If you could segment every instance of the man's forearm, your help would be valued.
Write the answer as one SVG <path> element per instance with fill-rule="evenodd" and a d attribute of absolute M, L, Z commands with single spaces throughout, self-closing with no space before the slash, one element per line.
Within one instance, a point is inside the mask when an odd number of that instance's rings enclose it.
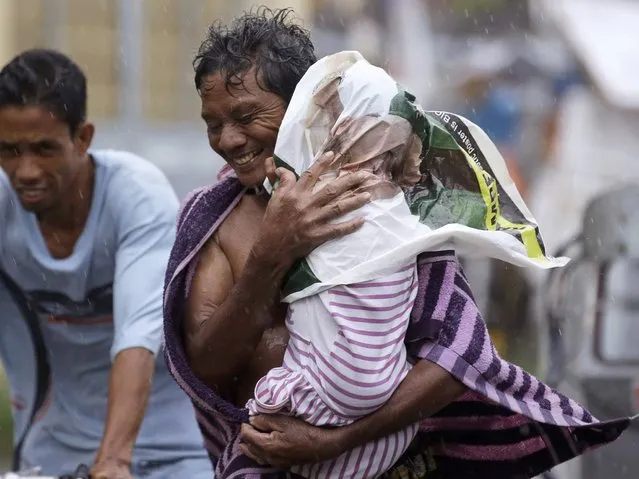
<path fill-rule="evenodd" d="M 252 356 L 264 332 L 272 323 L 274 306 L 279 303 L 282 283 L 286 270 L 285 266 L 269 260 L 265 256 L 252 252 L 238 281 L 224 303 L 200 320 L 200 325 L 196 333 L 189 338 L 187 347 L 191 365 L 200 378 L 213 386 L 230 375 L 238 375 Z"/>
<path fill-rule="evenodd" d="M 133 348 L 120 351 L 113 362 L 109 383 L 108 406 L 104 435 L 96 459 L 96 463 L 114 461 L 120 463 L 130 464 L 134 445 L 144 414 L 151 387 L 154 368 L 154 356 L 149 350 L 142 348 Z"/>
<path fill-rule="evenodd" d="M 458 398 L 466 391 L 466 387 L 441 367 L 427 360 L 421 360 L 412 369 L 386 404 L 378 410 L 348 426 L 337 428 L 332 431 L 336 436 L 336 453 L 341 453 L 356 446 L 394 433 L 406 427 L 434 414 Z"/>

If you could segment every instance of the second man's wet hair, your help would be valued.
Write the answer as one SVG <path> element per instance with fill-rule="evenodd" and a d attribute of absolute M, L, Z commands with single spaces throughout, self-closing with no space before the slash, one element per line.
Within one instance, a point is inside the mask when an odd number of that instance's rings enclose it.
<path fill-rule="evenodd" d="M 12 106 L 16 107 L 40 106 L 48 110 L 57 118 L 67 124 L 71 135 L 75 134 L 78 128 L 86 120 L 86 107 L 87 101 L 86 78 L 80 67 L 73 62 L 70 58 L 57 51 L 45 49 L 32 49 L 23 52 L 11 60 L 0 72 L 0 108 Z"/>

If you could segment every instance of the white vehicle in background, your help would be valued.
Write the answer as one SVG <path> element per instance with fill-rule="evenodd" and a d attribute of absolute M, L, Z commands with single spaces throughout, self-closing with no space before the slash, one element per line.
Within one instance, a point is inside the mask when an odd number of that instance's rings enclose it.
<path fill-rule="evenodd" d="M 639 280 L 639 183 L 603 193 L 590 201 L 583 218 L 583 225 L 579 234 L 556 254 L 568 254 L 573 260 L 568 266 L 552 273 L 542 294 L 548 326 L 549 384 L 568 393 L 586 407 L 600 420 L 635 415 L 639 412 Z M 553 470 L 555 479 L 635 479 L 639 473 L 639 426 L 634 422 L 619 440 Z"/>
<path fill-rule="evenodd" d="M 530 7 L 544 19 L 544 31 L 562 40 L 580 64 L 586 86 L 574 87 L 566 96 L 561 106 L 553 154 L 531 192 L 531 209 L 545 232 L 545 243 L 553 255 L 563 251 L 574 260 L 564 269 L 534 278 L 540 304 L 539 313 L 542 335 L 540 357 L 546 359 L 541 368 L 548 371 L 547 381 L 578 400 L 601 420 L 639 413 L 639 217 L 639 81 L 639 2 L 626 0 L 530 0 Z M 552 471 L 553 479 L 634 479 L 639 477 L 639 429 L 632 425 L 619 440 L 558 467 Z"/>

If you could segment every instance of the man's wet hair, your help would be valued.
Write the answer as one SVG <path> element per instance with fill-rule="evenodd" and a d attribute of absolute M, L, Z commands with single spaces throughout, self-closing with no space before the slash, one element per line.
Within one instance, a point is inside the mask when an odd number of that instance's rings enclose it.
<path fill-rule="evenodd" d="M 67 124 L 71 135 L 75 134 L 78 128 L 86 119 L 87 94 L 86 89 L 86 78 L 80 67 L 73 62 L 69 57 L 57 51 L 46 49 L 32 49 L 23 52 L 12 59 L 0 72 L 0 108 L 13 107 L 39 106 L 45 108 L 57 118 Z"/>
<path fill-rule="evenodd" d="M 248 11 L 228 25 L 218 21 L 211 25 L 193 62 L 196 88 L 200 91 L 206 76 L 220 72 L 227 88 L 241 86 L 243 75 L 254 66 L 259 86 L 264 90 L 275 93 L 288 103 L 299 81 L 316 59 L 314 48 L 308 31 L 292 21 L 293 12 L 290 8 L 273 10 L 262 6 L 253 11 Z"/>

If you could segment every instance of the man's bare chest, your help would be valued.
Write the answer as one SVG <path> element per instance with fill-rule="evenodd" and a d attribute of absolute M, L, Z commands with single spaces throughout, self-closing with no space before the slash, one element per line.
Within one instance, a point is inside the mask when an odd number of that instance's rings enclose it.
<path fill-rule="evenodd" d="M 245 196 L 227 218 L 221 226 L 217 233 L 217 239 L 221 248 L 227 257 L 233 273 L 234 281 L 237 282 L 244 269 L 252 248 L 259 235 L 266 206 L 266 202 L 253 196 Z M 235 393 L 236 403 L 241 406 L 252 396 L 256 382 L 272 368 L 281 366 L 285 350 L 288 343 L 288 333 L 284 324 L 287 309 L 285 304 L 280 303 L 273 306 L 271 313 L 273 320 L 273 325 L 265 331 L 260 342 L 254 352 L 253 358 L 249 366 L 237 380 Z"/>

